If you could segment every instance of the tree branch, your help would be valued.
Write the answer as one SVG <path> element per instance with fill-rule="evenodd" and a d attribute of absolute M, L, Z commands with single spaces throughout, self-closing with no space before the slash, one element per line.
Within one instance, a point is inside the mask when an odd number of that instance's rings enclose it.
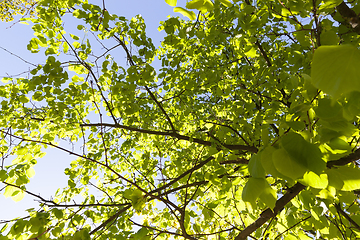
<path fill-rule="evenodd" d="M 296 183 L 293 187 L 289 188 L 287 192 L 279 199 L 277 201 L 275 207 L 273 211 L 269 208 L 268 208 L 261 213 L 259 218 L 253 223 L 240 232 L 240 234 L 236 236 L 235 240 L 244 240 L 253 232 L 260 227 L 271 218 L 275 216 L 284 208 L 287 203 L 291 201 L 296 195 L 306 187 L 300 183 Z"/>
<path fill-rule="evenodd" d="M 360 159 L 360 148 L 357 149 L 357 150 L 352 153 L 337 160 L 335 160 L 327 162 L 327 168 L 332 168 L 334 166 L 343 166 L 349 163 L 357 160 Z"/>
<path fill-rule="evenodd" d="M 348 7 L 344 1 L 336 7 L 339 13 L 351 26 L 356 33 L 360 34 L 360 20 L 358 14 L 355 13 L 355 11 Z"/>
<path fill-rule="evenodd" d="M 176 130 L 169 116 L 166 112 L 165 110 L 159 101 L 158 102 L 155 96 L 147 86 L 145 86 L 146 91 L 148 92 L 150 96 L 163 113 L 165 116 L 168 122 L 169 123 L 172 130 L 172 132 L 176 133 Z"/>
<path fill-rule="evenodd" d="M 339 204 L 334 204 L 334 205 L 338 212 L 346 218 L 356 229 L 360 230 L 360 226 L 347 214 L 344 210 L 342 210 Z"/>
<path fill-rule="evenodd" d="M 125 126 L 120 124 L 98 123 L 92 123 L 88 124 L 82 124 L 79 126 L 88 127 L 94 126 L 99 127 L 104 126 L 123 129 L 138 132 L 149 134 L 164 136 L 168 136 L 183 140 L 194 142 L 202 145 L 209 146 L 213 145 L 214 143 L 213 142 L 200 139 L 196 138 L 192 138 L 188 136 L 182 135 L 176 132 L 160 131 L 150 130 L 137 128 L 135 127 Z M 235 144 L 230 144 L 220 143 L 221 145 L 222 146 L 228 149 L 233 150 L 239 150 L 248 151 L 253 153 L 257 153 L 258 149 L 256 147 L 252 146 L 241 145 Z"/>
<path fill-rule="evenodd" d="M 295 185 L 288 190 L 286 194 L 284 194 L 278 201 L 277 199 L 276 205 L 273 211 L 269 208 L 262 212 L 257 220 L 242 231 L 234 240 L 242 240 L 244 239 L 261 226 L 271 218 L 275 216 L 284 208 L 286 204 L 306 187 L 300 183 L 296 183 Z M 358 160 L 360 157 L 360 148 L 354 152 L 348 155 L 337 160 L 327 162 L 327 168 L 330 168 L 334 166 L 342 166 L 354 161 Z"/>
<path fill-rule="evenodd" d="M 101 229 L 111 222 L 116 220 L 120 214 L 121 214 L 127 210 L 132 206 L 130 203 L 129 205 L 123 208 L 109 218 L 104 222 L 89 233 L 91 235 L 97 232 L 97 231 Z"/>
<path fill-rule="evenodd" d="M 196 182 L 180 186 L 176 188 L 172 189 L 169 190 L 163 193 L 159 194 L 161 196 L 169 194 L 185 188 L 188 188 L 194 186 L 199 186 L 205 184 L 206 184 L 210 181 L 207 181 L 203 180 L 205 181 Z"/>
<path fill-rule="evenodd" d="M 188 170 L 183 173 L 168 183 L 157 189 L 151 192 L 152 194 L 160 191 L 165 189 L 170 186 L 192 172 L 200 168 L 213 159 L 215 158 L 211 157 L 213 156 L 209 157 L 205 160 L 199 163 L 199 164 Z"/>

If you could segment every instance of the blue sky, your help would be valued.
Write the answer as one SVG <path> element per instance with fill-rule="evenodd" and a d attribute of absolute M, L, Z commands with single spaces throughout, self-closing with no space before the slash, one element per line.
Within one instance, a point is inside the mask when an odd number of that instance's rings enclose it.
<path fill-rule="evenodd" d="M 0 44 L 0 55 L 2 60 L 0 66 L 0 78 L 11 76 L 16 76 L 21 73 L 23 78 L 27 76 L 26 72 L 30 70 L 34 67 L 17 57 L 18 56 L 25 60 L 34 64 L 40 64 L 44 63 L 46 58 L 43 53 L 34 54 L 28 51 L 26 46 L 33 36 L 33 31 L 29 25 L 11 22 L 10 23 L 0 22 L 0 29 L 1 33 Z M 177 16 L 181 16 L 173 12 L 173 8 L 165 3 L 165 0 L 105 0 L 106 8 L 110 13 L 114 13 L 120 16 L 124 16 L 128 19 L 140 13 L 145 21 L 147 27 L 146 30 L 148 36 L 152 38 L 155 45 L 159 46 L 165 33 L 157 30 L 160 21 L 166 20 L 168 15 Z M 47 155 L 43 158 L 38 160 L 38 164 L 34 167 L 36 172 L 35 176 L 27 186 L 28 190 L 40 195 L 45 198 L 49 198 L 54 195 L 56 189 L 67 186 L 67 178 L 63 172 L 75 158 L 67 154 L 48 148 Z M 8 220 L 17 217 L 22 217 L 26 216 L 25 209 L 34 207 L 36 209 L 38 205 L 31 196 L 27 196 L 21 201 L 16 203 L 10 198 L 6 198 L 0 194 L 0 203 L 1 207 L 0 216 L 0 220 Z M 75 28 L 74 22 L 66 22 L 67 26 Z M 90 2 L 102 5 L 102 1 L 99 0 Z M 180 7 L 185 4 L 185 0 L 179 2 Z M 0 190 L 3 186 L 0 183 Z"/>

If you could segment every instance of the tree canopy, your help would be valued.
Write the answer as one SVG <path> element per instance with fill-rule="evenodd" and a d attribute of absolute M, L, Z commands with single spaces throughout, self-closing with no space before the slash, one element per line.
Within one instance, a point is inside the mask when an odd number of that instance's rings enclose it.
<path fill-rule="evenodd" d="M 1 1 L 0 2 L 0 20 L 5 21 L 10 21 L 14 20 L 14 16 L 17 15 L 32 16 L 36 13 L 34 9 L 37 1 L 33 0 L 3 0 Z"/>
<path fill-rule="evenodd" d="M 40 208 L 28 209 L 29 216 L 1 222 L 0 239 L 236 239 L 360 239 L 360 171 L 359 167 L 360 67 L 360 5 L 358 1 L 320 0 L 301 1 L 193 0 L 180 7 L 176 0 L 164 0 L 185 18 L 170 17 L 159 24 L 159 30 L 167 34 L 157 47 L 145 32 L 146 24 L 140 15 L 127 19 L 106 6 L 106 1 L 100 1 L 98 6 L 83 0 L 38 0 L 34 17 L 21 19 L 33 29 L 34 35 L 26 48 L 33 53 L 45 54 L 46 62 L 40 63 L 25 76 L 17 78 L 5 77 L 0 87 L 0 148 L 2 156 L 0 179 L 5 186 L 2 193 L 18 202 L 28 193 L 38 201 Z M 68 153 L 72 163 L 64 170 L 68 178 L 68 186 L 57 191 L 50 200 L 25 188 L 35 173 L 33 167 L 49 148 Z M 77 29 L 66 29 L 66 22 L 76 22 Z"/>

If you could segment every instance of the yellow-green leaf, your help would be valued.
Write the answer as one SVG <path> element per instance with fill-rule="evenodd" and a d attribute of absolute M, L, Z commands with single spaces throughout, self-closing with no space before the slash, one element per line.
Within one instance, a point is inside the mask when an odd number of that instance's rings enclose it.
<path fill-rule="evenodd" d="M 214 6 L 213 7 L 213 3 L 209 0 L 192 0 L 186 4 L 186 8 L 191 9 L 196 9 L 203 12 L 204 13 L 212 10 Z"/>
<path fill-rule="evenodd" d="M 328 174 L 329 182 L 329 186 L 332 186 L 339 190 L 347 191 L 351 191 L 355 190 L 360 189 L 360 169 L 355 168 L 351 166 L 341 166 L 339 167 L 330 169 L 325 172 Z"/>
<path fill-rule="evenodd" d="M 302 165 L 297 162 L 297 161 L 293 160 L 285 150 L 281 148 L 275 151 L 274 151 L 272 156 L 274 165 L 277 171 L 278 171 L 282 174 L 294 180 L 295 180 L 302 177 L 306 171 L 307 169 Z"/>
<path fill-rule="evenodd" d="M 261 193 L 259 197 L 269 208 L 274 209 L 277 199 L 277 197 L 276 190 L 271 187 L 270 185 L 266 185 L 266 187 L 262 193 Z"/>
<path fill-rule="evenodd" d="M 322 46 L 317 49 L 314 54 L 311 72 L 311 80 L 314 86 L 337 99 L 343 94 L 356 90 L 360 92 L 360 50 L 356 47 L 352 45 L 340 45 L 342 46 L 333 45 L 331 46 Z"/>
<path fill-rule="evenodd" d="M 166 3 L 171 6 L 175 7 L 177 3 L 177 0 L 165 0 Z"/>
<path fill-rule="evenodd" d="M 256 199 L 262 194 L 268 184 L 265 178 L 258 178 L 250 177 L 244 188 L 242 193 L 242 197 L 243 201 L 253 203 L 251 204 L 255 204 Z"/>
<path fill-rule="evenodd" d="M 33 167 L 30 167 L 26 172 L 27 177 L 31 178 L 35 175 L 35 171 Z"/>
<path fill-rule="evenodd" d="M 25 196 L 25 192 L 21 190 L 18 192 L 18 193 L 11 197 L 13 201 L 18 202 L 22 200 Z"/>
<path fill-rule="evenodd" d="M 327 174 L 322 174 L 318 175 L 315 173 L 311 171 L 309 171 L 304 174 L 303 179 L 302 179 L 299 181 L 305 185 L 313 187 L 313 188 L 322 189 L 326 188 L 328 184 L 328 178 Z"/>
<path fill-rule="evenodd" d="M 172 11 L 180 13 L 184 16 L 187 17 L 191 20 L 195 20 L 196 18 L 196 14 L 192 11 L 187 10 L 181 7 L 177 7 Z"/>
<path fill-rule="evenodd" d="M 222 4 L 227 7 L 231 7 L 232 5 L 232 3 L 228 0 L 219 0 L 221 3 Z"/>

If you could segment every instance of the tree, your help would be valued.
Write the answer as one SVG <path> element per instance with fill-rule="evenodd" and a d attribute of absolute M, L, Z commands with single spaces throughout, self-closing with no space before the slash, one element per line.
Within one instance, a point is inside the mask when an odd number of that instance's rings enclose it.
<path fill-rule="evenodd" d="M 28 193 L 40 202 L 40 210 L 29 210 L 29 217 L 16 219 L 3 227 L 1 239 L 298 239 L 354 239 L 360 236 L 360 212 L 359 205 L 360 173 L 358 160 L 360 101 L 359 2 L 325 1 L 265 1 L 192 0 L 183 7 L 176 7 L 177 0 L 165 0 L 190 21 L 171 16 L 158 27 L 167 34 L 160 47 L 156 48 L 145 32 L 145 24 L 140 15 L 128 20 L 106 9 L 105 0 L 99 7 L 84 0 L 41 0 L 37 3 L 36 18 L 23 19 L 33 23 L 34 37 L 27 46 L 31 52 L 44 52 L 48 60 L 30 71 L 31 76 L 22 78 L 4 78 L 0 87 L 1 105 L 0 118 L 1 150 L 3 158 L 0 179 L 6 186 L 3 194 L 17 201 Z M 56 193 L 52 199 L 46 199 L 25 188 L 34 173 L 33 167 L 49 147 L 68 153 L 73 162 L 65 171 L 69 178 L 67 187 Z M 65 30 L 63 22 L 73 18 L 83 21 L 73 33 Z M 120 48 L 126 57 L 125 63 L 119 55 Z M 101 44 L 101 51 L 93 46 Z"/>

